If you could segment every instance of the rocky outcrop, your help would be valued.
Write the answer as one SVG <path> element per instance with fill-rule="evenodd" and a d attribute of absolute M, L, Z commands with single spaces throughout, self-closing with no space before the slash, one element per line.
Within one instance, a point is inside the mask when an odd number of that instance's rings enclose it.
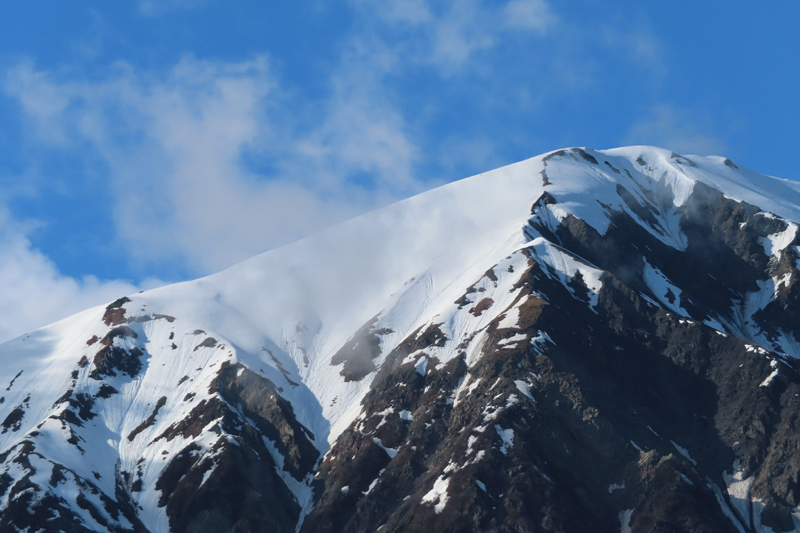
<path fill-rule="evenodd" d="M 518 283 L 525 290 L 516 300 L 519 318 L 513 327 L 501 327 L 498 319 L 487 328 L 479 357 L 467 368 L 463 356 L 420 373 L 406 357 L 447 341 L 443 335 L 413 333 L 385 362 L 363 403 L 363 416 L 340 437 L 317 471 L 317 505 L 305 521 L 303 531 L 620 531 L 702 531 L 794 531 L 793 512 L 800 502 L 797 481 L 800 366 L 794 359 L 702 323 L 712 318 L 734 323 L 737 300 L 770 277 L 796 271 L 791 250 L 776 261 L 765 255 L 759 240 L 787 229 L 787 222 L 761 215 L 760 210 L 700 185 L 677 214 L 688 245 L 684 251 L 671 247 L 645 229 L 626 212 L 612 213 L 610 231 L 602 236 L 582 220 L 569 216 L 555 227 L 535 227 L 541 233 L 549 232 L 563 251 L 605 271 L 595 307 L 588 305 L 588 289 L 579 272 L 565 285 L 532 257 Z M 645 279 L 646 264 L 681 289 L 670 307 L 667 295 Z M 768 308 L 758 317 L 764 325 L 790 330 L 794 310 L 767 323 Z M 729 487 L 735 478 L 752 484 L 745 497 Z M 770 305 L 790 307 L 792 285 Z M 658 197 L 653 206 L 637 208 L 642 218 L 659 210 Z M 549 194 L 533 210 L 557 203 Z"/>

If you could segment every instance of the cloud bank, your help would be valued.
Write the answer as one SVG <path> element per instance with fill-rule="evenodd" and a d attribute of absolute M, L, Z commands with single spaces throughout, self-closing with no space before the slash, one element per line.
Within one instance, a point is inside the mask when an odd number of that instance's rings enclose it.
<path fill-rule="evenodd" d="M 31 245 L 28 234 L 31 228 L 13 221 L 5 209 L 0 211 L 0 279 L 2 283 L 0 298 L 0 342 L 6 341 L 19 335 L 83 310 L 141 290 L 136 285 L 122 281 L 103 281 L 91 276 L 78 279 L 62 275 L 56 265 L 45 255 Z M 162 284 L 154 279 L 142 284 L 144 288 L 152 288 Z"/>
<path fill-rule="evenodd" d="M 19 100 L 38 139 L 60 149 L 88 149 L 101 156 L 108 168 L 108 186 L 113 190 L 115 226 L 133 256 L 142 262 L 185 261 L 195 274 L 211 273 L 262 251 L 290 242 L 328 225 L 421 190 L 424 186 L 413 178 L 414 147 L 405 134 L 403 118 L 389 104 L 370 92 L 370 85 L 356 73 L 334 79 L 335 90 L 310 128 L 303 131 L 293 116 L 280 107 L 283 97 L 264 57 L 243 63 L 226 63 L 185 58 L 163 75 L 153 75 L 120 62 L 111 76 L 101 82 L 87 83 L 53 73 L 37 71 L 31 63 L 20 65 L 9 74 L 5 90 Z"/>

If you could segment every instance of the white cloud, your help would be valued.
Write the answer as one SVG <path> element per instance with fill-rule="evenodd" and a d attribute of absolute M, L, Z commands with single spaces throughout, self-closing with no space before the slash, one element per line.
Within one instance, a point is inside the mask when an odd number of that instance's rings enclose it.
<path fill-rule="evenodd" d="M 68 135 L 64 132 L 59 120 L 69 104 L 69 97 L 56 87 L 47 82 L 47 76 L 43 73 L 34 71 L 30 62 L 26 62 L 8 73 L 7 85 L 18 89 L 15 94 L 23 111 L 28 119 L 26 125 L 32 134 L 42 141 L 52 144 L 59 145 L 67 144 Z"/>
<path fill-rule="evenodd" d="M 317 108 L 313 127 L 301 130 L 298 118 L 283 110 L 286 99 L 272 76 L 265 57 L 237 64 L 185 59 L 161 77 L 119 63 L 106 80 L 98 83 L 77 82 L 62 74 L 36 71 L 29 63 L 12 70 L 5 89 L 21 103 L 37 140 L 51 140 L 57 147 L 88 142 L 92 150 L 102 156 L 110 171 L 109 180 L 116 202 L 114 210 L 117 230 L 135 259 L 144 262 L 181 260 L 199 274 L 215 271 L 270 248 L 290 242 L 319 229 L 420 190 L 423 186 L 412 176 L 416 150 L 404 132 L 404 120 L 381 91 L 372 69 L 357 65 L 334 77 L 332 96 Z M 273 168 L 260 171 L 258 161 L 267 161 Z"/>
<path fill-rule="evenodd" d="M 669 71 L 662 46 L 646 23 L 642 21 L 638 24 L 631 24 L 626 26 L 616 25 L 618 26 L 603 25 L 600 29 L 602 39 L 605 45 L 618 51 L 620 56 L 655 75 L 656 82 L 662 80 L 668 75 Z"/>
<path fill-rule="evenodd" d="M 653 145 L 669 149 L 681 154 L 710 155 L 723 155 L 726 148 L 723 141 L 704 131 L 711 129 L 703 118 L 670 105 L 662 104 L 653 107 L 650 111 L 649 115 L 633 125 L 623 143 L 634 145 Z"/>
<path fill-rule="evenodd" d="M 556 24 L 557 20 L 547 4 L 544 0 L 511 0 L 503 9 L 503 15 L 507 26 L 516 28 L 536 31 L 543 34 Z"/>
<path fill-rule="evenodd" d="M 138 291 L 138 287 L 123 281 L 104 281 L 92 276 L 77 279 L 63 275 L 48 257 L 32 246 L 27 234 L 31 227 L 14 221 L 5 209 L 0 209 L 0 315 L 3 319 L 0 323 L 0 343 L 80 311 Z M 150 288 L 159 285 L 158 281 L 153 280 L 143 284 Z"/>
<path fill-rule="evenodd" d="M 492 5 L 481 0 L 451 0 L 444 2 L 388 0 L 352 0 L 353 4 L 368 21 L 365 26 L 375 27 L 381 22 L 388 25 L 389 29 L 400 32 L 402 36 L 398 41 L 394 41 L 399 53 L 407 59 L 418 63 L 435 65 L 446 77 L 463 68 L 480 52 L 490 50 L 515 31 L 533 31 L 543 35 L 557 23 L 557 17 L 553 14 L 545 0 L 512 0 L 501 6 Z M 377 33 L 385 34 L 384 30 Z"/>
<path fill-rule="evenodd" d="M 432 53 L 430 57 L 432 62 L 446 69 L 462 67 L 472 55 L 481 50 L 491 48 L 495 39 L 492 24 L 487 24 L 488 20 L 478 0 L 462 0 L 451 5 L 449 10 L 431 25 Z"/>
<path fill-rule="evenodd" d="M 343 59 L 341 67 L 332 78 L 332 93 L 316 128 L 300 140 L 299 149 L 309 158 L 292 163 L 313 164 L 317 176 L 327 176 L 331 184 L 337 187 L 342 186 L 341 177 L 359 173 L 367 187 L 380 189 L 392 196 L 399 197 L 418 192 L 425 186 L 415 178 L 413 167 L 418 158 L 418 150 L 407 134 L 405 120 L 393 101 L 392 96 L 382 83 L 386 73 L 393 69 L 395 57 L 375 51 L 379 44 L 356 43 Z M 303 172 L 298 167 L 292 173 Z"/>

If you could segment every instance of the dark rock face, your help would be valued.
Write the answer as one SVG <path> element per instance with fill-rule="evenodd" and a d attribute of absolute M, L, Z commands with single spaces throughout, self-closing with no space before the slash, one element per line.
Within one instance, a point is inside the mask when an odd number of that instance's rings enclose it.
<path fill-rule="evenodd" d="M 122 324 L 125 320 L 126 311 L 123 306 L 131 301 L 128 297 L 123 297 L 108 305 L 104 314 L 103 320 L 106 325 L 117 325 Z"/>
<path fill-rule="evenodd" d="M 374 325 L 378 317 L 371 320 L 356 332 L 353 336 L 331 359 L 331 364 L 335 366 L 344 364 L 340 374 L 348 381 L 358 381 L 378 369 L 372 361 L 381 355 L 380 335 L 391 333 L 391 331 L 375 330 Z"/>
<path fill-rule="evenodd" d="M 165 508 L 172 532 L 294 532 L 300 517 L 300 507 L 284 476 L 306 483 L 317 462 L 319 453 L 311 441 L 313 435 L 297 421 L 291 405 L 279 395 L 275 385 L 241 365 L 224 364 L 212 385 L 214 395 L 195 406 L 187 417 L 154 439 L 148 446 L 160 441 L 196 437 L 207 431 L 219 437 L 208 450 L 190 442 L 168 462 L 155 483 L 155 489 L 160 491 L 159 507 Z M 39 452 L 36 440 L 26 440 L 0 456 L 0 464 L 15 465 L 16 478 L 0 472 L 0 498 L 6 496 L 8 501 L 0 515 L 0 531 L 47 531 L 135 533 L 146 532 L 132 496 L 143 490 L 141 467 L 132 473 L 116 471 L 117 487 L 114 495 L 107 495 L 93 483 L 60 464 L 52 462 Z M 53 416 L 72 436 L 69 441 L 83 454 L 82 439 L 74 430 L 83 427 L 97 415 L 92 411 L 96 398 L 71 390 L 56 402 L 56 407 L 66 404 L 66 409 Z M 155 423 L 167 402 L 167 397 L 162 397 L 156 403 L 151 414 L 126 437 L 129 442 Z M 96 525 L 90 525 L 58 493 L 60 485 L 77 496 L 77 506 L 90 515 Z M 51 470 L 49 486 L 38 486 L 32 479 L 42 467 Z M 96 397 L 103 399 L 117 393 L 108 386 L 107 392 Z M 273 458 L 276 449 L 284 465 L 278 465 Z M 109 473 L 93 473 L 97 479 Z M 7 424 L 12 431 L 16 418 Z"/>
<path fill-rule="evenodd" d="M 143 431 L 147 428 L 153 425 L 160 409 L 165 405 L 167 401 L 167 397 L 163 397 L 159 398 L 153 411 L 150 416 L 132 431 L 127 437 L 128 441 L 133 441 L 137 435 Z"/>
<path fill-rule="evenodd" d="M 0 455 L 0 497 L 4 503 L 0 515 L 0 531 L 41 531 L 145 533 L 139 499 L 144 490 L 158 490 L 158 505 L 168 517 L 171 532 L 294 532 L 300 517 L 301 507 L 287 481 L 294 487 L 308 483 L 319 457 L 312 433 L 298 422 L 291 404 L 279 395 L 282 389 L 243 366 L 223 361 L 206 397 L 191 408 L 186 415 L 153 438 L 150 429 L 168 415 L 174 401 L 194 402 L 195 393 L 159 397 L 143 420 L 129 433 L 120 435 L 125 442 L 143 448 L 144 452 L 179 438 L 189 441 L 177 454 L 163 450 L 156 460 L 164 460 L 163 467 L 153 481 L 146 481 L 145 458 L 140 456 L 132 472 L 123 471 L 118 463 L 115 472 L 95 471 L 87 478 L 46 456 L 48 443 L 38 430 L 48 423 L 65 442 L 67 454 L 77 454 L 89 461 L 99 442 L 88 442 L 96 428 L 97 406 L 119 394 L 118 388 L 138 379 L 149 359 L 147 335 L 138 323 L 162 319 L 171 324 L 175 319 L 166 315 L 147 315 L 151 320 L 128 319 L 122 306 L 130 301 L 124 298 L 110 305 L 106 312 L 108 331 L 102 338 L 95 335 L 85 348 L 90 357 L 82 356 L 71 376 L 71 387 L 52 404 L 53 412 L 19 443 Z M 0 424 L 3 432 L 19 432 L 30 408 L 27 396 Z M 224 354 L 225 345 L 208 336 L 197 345 Z M 115 491 L 111 492 L 97 484 L 109 476 L 114 480 Z M 89 379 L 91 394 L 81 390 L 78 381 L 81 376 Z M 162 340 L 169 344 L 176 335 L 168 330 Z M 175 378 L 178 387 L 194 378 Z M 41 483 L 43 472 L 49 476 L 49 483 Z M 192 441 L 203 436 L 204 446 Z M 141 442 L 145 433 L 150 442 Z M 69 502 L 62 494 L 71 494 Z"/>
<path fill-rule="evenodd" d="M 13 430 L 18 430 L 20 426 L 20 422 L 24 416 L 25 411 L 21 405 L 12 410 L 9 414 L 4 420 L 0 426 L 2 426 L 4 432 L 10 429 Z"/>
<path fill-rule="evenodd" d="M 104 338 L 100 340 L 100 343 L 105 346 L 112 346 L 114 343 L 114 339 L 119 338 L 136 338 L 139 336 L 132 329 L 126 326 L 120 326 L 111 330 Z"/>
<path fill-rule="evenodd" d="M 115 346 L 106 346 L 97 352 L 93 361 L 95 367 L 90 374 L 90 378 L 101 380 L 103 376 L 116 376 L 118 371 L 131 377 L 136 376 L 141 369 L 141 363 L 140 358 L 143 353 L 139 348 L 133 347 L 129 351 L 123 348 Z"/>
<path fill-rule="evenodd" d="M 101 380 L 103 376 L 116 376 L 118 372 L 134 378 L 141 370 L 142 364 L 140 358 L 144 353 L 136 346 L 128 349 L 115 345 L 115 339 L 136 339 L 138 335 L 128 326 L 119 326 L 111 330 L 100 342 L 103 347 L 95 355 L 93 360 L 94 368 L 89 375 L 92 379 Z"/>
<path fill-rule="evenodd" d="M 170 529 L 175 532 L 212 533 L 227 531 L 278 532 L 292 532 L 299 515 L 299 507 L 281 479 L 275 472 L 275 465 L 259 437 L 251 428 L 247 428 L 236 440 L 236 445 L 222 440 L 213 450 L 215 458 L 200 454 L 195 446 L 188 446 L 174 459 L 163 473 L 156 486 L 162 493 L 160 505 L 166 506 L 170 521 Z M 210 470 L 210 474 L 203 484 L 204 477 Z"/>
<path fill-rule="evenodd" d="M 284 460 L 282 471 L 301 482 L 312 472 L 320 454 L 311 441 L 313 435 L 297 421 L 291 405 L 279 395 L 275 384 L 240 365 L 224 364 L 212 386 L 218 396 L 209 401 L 204 400 L 194 408 L 188 417 L 155 440 L 196 436 L 211 423 L 218 421 L 211 431 L 230 436 L 219 440 L 210 450 L 204 452 L 195 444 L 188 445 L 171 461 L 157 482 L 156 488 L 162 492 L 159 506 L 166 507 L 171 530 L 177 532 L 293 532 L 300 516 L 300 506 L 282 478 L 265 442 L 269 440 Z"/>
<path fill-rule="evenodd" d="M 273 442 L 285 459 L 284 469 L 299 481 L 312 472 L 320 454 L 310 440 L 315 437 L 310 431 L 297 421 L 291 404 L 278 394 L 276 386 L 269 380 L 260 376 L 241 365 L 226 365 L 221 370 L 215 384 L 217 392 L 231 405 L 237 405 L 245 416 L 251 419 L 262 433 Z"/>
<path fill-rule="evenodd" d="M 595 309 L 587 305 L 589 290 L 580 272 L 564 285 L 533 259 L 517 284 L 524 288 L 517 325 L 509 330 L 494 322 L 487 328 L 480 358 L 468 368 L 462 356 L 421 375 L 412 364 L 400 364 L 408 355 L 448 341 L 434 326 L 424 335 L 412 334 L 387 358 L 364 401 L 364 416 L 343 433 L 317 471 L 316 506 L 303 524 L 303 531 L 604 531 L 659 531 L 730 532 L 768 527 L 775 531 L 795 530 L 791 512 L 800 503 L 798 429 L 800 417 L 800 366 L 795 360 L 711 328 L 698 321 L 711 318 L 736 324 L 731 309 L 763 280 L 795 271 L 797 253 L 789 247 L 777 262 L 767 257 L 759 240 L 786 228 L 785 221 L 760 215 L 758 208 L 724 198 L 719 192 L 700 184 L 677 214 L 688 245 L 682 251 L 666 245 L 624 212 L 611 214 L 612 224 L 604 237 L 575 216 L 549 228 L 532 219 L 536 229 L 581 262 L 605 270 Z M 796 287 L 793 279 L 757 317 L 758 323 L 773 330 L 796 331 Z M 657 269 L 682 290 L 679 301 L 691 319 L 653 303 L 670 295 L 654 294 L 642 274 L 646 264 Z M 667 188 L 645 205 L 622 192 L 632 211 L 656 228 L 672 196 Z M 726 489 L 738 467 L 738 478 L 753 482 L 748 498 L 737 502 Z M 534 212 L 558 201 L 549 194 L 534 205 Z M 526 340 L 509 345 L 505 339 L 522 334 Z"/>
<path fill-rule="evenodd" d="M 35 451 L 35 445 L 29 441 L 24 441 L 0 457 L 4 463 L 8 460 L 17 465 L 25 474 L 13 484 L 9 475 L 0 476 L 0 496 L 6 496 L 8 503 L 0 515 L 0 531 L 62 531 L 72 533 L 90 533 L 98 529 L 88 527 L 86 520 L 75 513 L 67 501 L 53 492 L 44 490 L 33 482 L 32 478 L 38 471 L 33 465 L 31 460 L 36 460 L 38 467 L 52 468 L 48 488 L 57 489 L 61 484 L 77 493 L 76 504 L 85 512 L 105 531 L 116 533 L 146 533 L 131 503 L 119 485 L 116 501 L 101 492 L 93 482 L 58 464 L 54 464 Z M 130 527 L 121 526 L 125 521 Z"/>
<path fill-rule="evenodd" d="M 207 337 L 209 338 L 204 339 L 201 343 L 197 345 L 194 350 L 196 351 L 201 348 L 205 347 L 212 348 L 217 346 L 217 340 L 212 337 Z"/>

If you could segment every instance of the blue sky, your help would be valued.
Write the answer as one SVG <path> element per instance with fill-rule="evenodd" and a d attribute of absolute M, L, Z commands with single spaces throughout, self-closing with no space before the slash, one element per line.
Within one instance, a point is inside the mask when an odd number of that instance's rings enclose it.
<path fill-rule="evenodd" d="M 125 293 L 211 273 L 345 219 L 445 183 L 568 145 L 608 148 L 630 144 L 652 144 L 687 153 L 723 155 L 763 173 L 795 179 L 800 49 L 796 28 L 800 5 L 791 3 L 704 2 L 678 3 L 527 0 L 375 0 L 271 2 L 188 0 L 109 2 L 34 0 L 0 5 L 0 310 L 7 319 L 0 329 L 2 340 Z"/>

